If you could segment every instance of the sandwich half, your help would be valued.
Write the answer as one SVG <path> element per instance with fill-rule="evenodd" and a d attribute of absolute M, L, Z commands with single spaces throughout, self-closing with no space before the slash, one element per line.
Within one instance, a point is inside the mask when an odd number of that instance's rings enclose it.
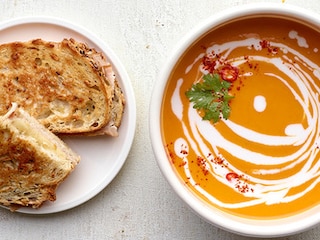
<path fill-rule="evenodd" d="M 15 102 L 9 111 L 4 115 L 0 117 L 0 204 L 7 206 L 14 210 L 16 207 L 23 206 L 35 208 L 39 208 L 46 200 L 53 201 L 56 199 L 56 189 L 67 177 L 74 169 L 80 160 L 80 157 L 73 151 L 60 139 L 22 109 L 17 107 Z"/>
<path fill-rule="evenodd" d="M 65 39 L 60 42 L 52 42 L 36 39 L 26 42 L 13 42 L 0 45 L 0 114 L 6 114 L 12 102 L 16 103 L 51 131 L 58 134 L 81 134 L 88 135 L 105 134 L 117 136 L 125 104 L 124 96 L 115 76 L 111 65 L 102 53 L 98 52 L 84 43 L 80 43 L 72 39 Z"/>

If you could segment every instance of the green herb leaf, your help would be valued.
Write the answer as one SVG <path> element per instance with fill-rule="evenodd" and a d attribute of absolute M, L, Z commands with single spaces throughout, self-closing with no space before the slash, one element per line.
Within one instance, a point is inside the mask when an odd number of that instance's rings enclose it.
<path fill-rule="evenodd" d="M 208 74 L 203 76 L 203 81 L 192 85 L 191 89 L 185 93 L 189 100 L 194 103 L 193 108 L 204 111 L 204 115 L 203 119 L 211 121 L 212 120 L 214 124 L 219 121 L 221 113 L 224 119 L 228 119 L 231 110 L 229 104 L 229 103 L 233 96 L 229 94 L 229 88 L 231 87 L 231 83 L 227 81 L 221 79 L 219 74 Z"/>

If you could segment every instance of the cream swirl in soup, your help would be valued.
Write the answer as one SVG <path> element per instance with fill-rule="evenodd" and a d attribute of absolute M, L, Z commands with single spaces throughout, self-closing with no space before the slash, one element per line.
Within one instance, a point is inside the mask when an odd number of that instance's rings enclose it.
<path fill-rule="evenodd" d="M 189 62 L 176 66 L 175 73 L 171 76 L 163 106 L 163 133 L 168 153 L 177 171 L 188 186 L 201 198 L 216 207 L 242 215 L 248 215 L 254 217 L 271 217 L 293 213 L 313 206 L 320 201 L 317 193 L 320 189 L 319 132 L 319 124 L 320 61 L 317 57 L 319 34 L 301 24 L 267 18 L 255 22 L 259 24 L 268 23 L 266 28 L 250 27 L 248 20 L 224 26 L 214 31 L 202 42 L 190 49 L 180 62 Z M 227 64 L 239 69 L 238 79 L 234 82 L 231 91 L 234 96 L 230 104 L 231 112 L 229 119 L 222 119 L 216 124 L 202 119 L 201 112 L 195 109 L 185 96 L 185 92 L 193 84 L 200 81 L 204 75 L 208 73 L 208 68 L 204 64 L 203 58 L 211 60 L 215 69 Z M 271 31 L 270 26 L 279 26 L 276 31 Z"/>

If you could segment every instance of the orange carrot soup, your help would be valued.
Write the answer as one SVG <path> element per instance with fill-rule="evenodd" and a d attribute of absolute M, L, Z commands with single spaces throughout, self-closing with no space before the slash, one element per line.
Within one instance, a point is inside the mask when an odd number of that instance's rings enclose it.
<path fill-rule="evenodd" d="M 174 67 L 167 84 L 162 104 L 161 117 L 162 135 L 165 147 L 173 167 L 184 183 L 197 196 L 214 207 L 239 216 L 262 219 L 285 217 L 308 209 L 320 203 L 320 163 L 319 159 L 320 107 L 319 101 L 320 85 L 320 34 L 317 30 L 297 22 L 269 17 L 243 19 L 219 26 L 208 33 L 186 51 Z M 204 119 L 205 111 L 196 107 L 186 94 L 195 84 L 204 82 L 204 76 L 215 76 L 230 84 L 226 92 L 231 96 L 225 107 L 225 111 L 230 113 L 223 116 L 223 108 L 216 108 L 219 117 L 217 121 L 210 119 Z M 218 104 L 219 100 L 213 100 L 211 103 Z M 198 101 L 206 101 L 203 97 Z"/>

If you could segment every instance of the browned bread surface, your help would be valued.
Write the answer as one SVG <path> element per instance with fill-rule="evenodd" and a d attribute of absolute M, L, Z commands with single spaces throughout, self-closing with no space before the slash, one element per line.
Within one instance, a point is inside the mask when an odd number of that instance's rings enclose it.
<path fill-rule="evenodd" d="M 56 199 L 56 189 L 66 178 L 73 170 L 80 160 L 80 157 L 69 148 L 66 144 L 37 121 L 26 112 L 14 105 L 6 115 L 0 117 L 0 203 L 13 209 L 17 206 L 27 206 L 37 208 L 41 206 L 46 200 L 53 201 Z"/>
<path fill-rule="evenodd" d="M 121 90 L 115 78 L 111 66 L 102 54 L 83 43 L 79 43 L 72 39 L 65 39 L 61 42 L 48 42 L 38 39 L 27 42 L 15 42 L 0 45 L 0 114 L 5 114 L 12 102 L 16 102 L 51 131 L 55 133 L 70 134 L 87 134 L 104 128 L 104 134 L 117 135 L 117 130 L 120 125 L 125 101 Z"/>

